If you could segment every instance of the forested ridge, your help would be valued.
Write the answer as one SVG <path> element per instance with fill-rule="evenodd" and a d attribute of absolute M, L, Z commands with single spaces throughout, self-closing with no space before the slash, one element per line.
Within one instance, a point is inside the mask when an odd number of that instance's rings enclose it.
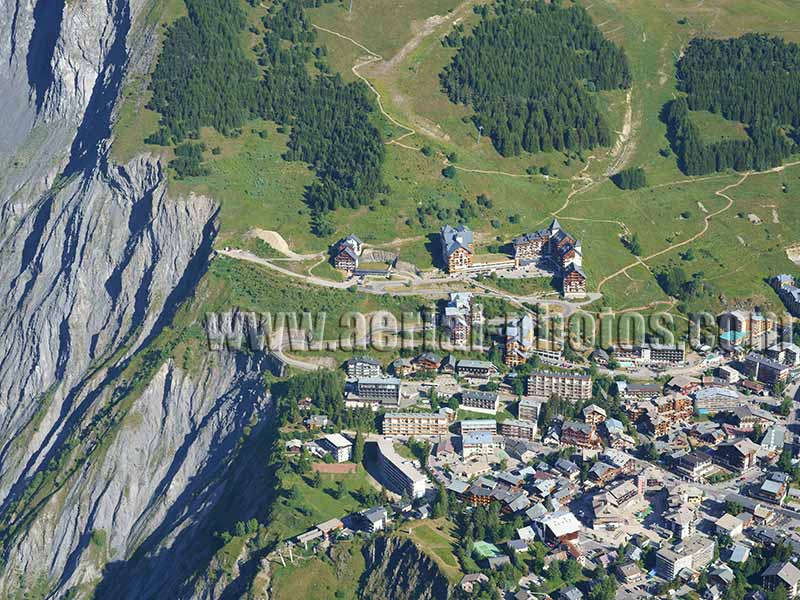
<path fill-rule="evenodd" d="M 237 0 L 184 0 L 189 14 L 177 20 L 171 25 L 165 38 L 162 53 L 151 78 L 152 98 L 148 106 L 161 114 L 162 130 L 155 141 L 166 144 L 183 139 L 199 130 L 203 126 L 212 126 L 224 134 L 242 126 L 245 120 L 258 113 L 260 89 L 258 85 L 258 69 L 245 55 L 238 39 L 246 24 L 245 14 Z"/>
<path fill-rule="evenodd" d="M 629 65 L 623 50 L 604 38 L 585 10 L 578 6 L 564 8 L 538 0 L 533 3 L 521 0 L 500 0 L 493 10 L 485 6 L 478 9 L 485 15 L 469 36 L 448 38 L 447 44 L 461 44 L 452 61 L 440 75 L 441 83 L 452 102 L 470 104 L 476 112 L 475 123 L 490 135 L 498 151 L 505 156 L 519 155 L 523 150 L 529 152 L 581 149 L 611 144 L 612 138 L 608 124 L 598 111 L 590 94 L 593 90 L 608 90 L 629 87 L 631 82 Z"/>
<path fill-rule="evenodd" d="M 313 212 L 312 224 L 317 234 L 332 234 L 323 214 L 339 207 L 355 207 L 366 204 L 383 188 L 381 172 L 385 151 L 380 133 L 369 120 L 373 108 L 364 83 L 344 83 L 337 73 L 332 75 L 324 60 L 326 49 L 316 46 L 316 35 L 305 17 L 304 8 L 320 5 L 320 0 L 276 0 L 262 20 L 266 31 L 262 41 L 254 49 L 258 57 L 258 65 L 247 59 L 241 46 L 241 35 L 246 26 L 245 13 L 237 0 L 185 0 L 189 14 L 177 20 L 169 29 L 151 84 L 153 96 L 149 106 L 161 114 L 161 130 L 148 141 L 164 144 L 177 143 L 188 137 L 198 137 L 200 127 L 211 126 L 226 134 L 234 133 L 250 118 L 261 118 L 292 127 L 285 159 L 306 161 L 314 167 L 319 180 L 306 189 L 306 200 Z M 311 74 L 307 65 L 313 61 L 315 74 Z"/>
<path fill-rule="evenodd" d="M 754 169 L 761 170 L 777 166 L 798 148 L 790 136 L 797 136 L 797 129 L 800 124 L 800 46 L 784 42 L 779 38 L 756 34 L 748 34 L 736 39 L 719 40 L 699 38 L 692 40 L 677 66 L 679 89 L 687 93 L 666 106 L 664 116 L 668 126 L 668 134 L 678 157 L 680 168 L 689 175 L 699 175 L 732 168 L 739 171 Z M 749 139 L 707 142 L 698 127 L 691 121 L 690 110 L 706 110 L 746 124 Z"/>

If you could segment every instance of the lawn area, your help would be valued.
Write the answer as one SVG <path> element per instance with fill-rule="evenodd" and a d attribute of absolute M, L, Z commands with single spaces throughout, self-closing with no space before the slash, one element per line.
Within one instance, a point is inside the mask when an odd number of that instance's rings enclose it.
<path fill-rule="evenodd" d="M 703 138 L 708 142 L 713 142 L 721 140 L 745 140 L 749 137 L 746 130 L 746 126 L 740 122 L 730 121 L 718 114 L 705 111 L 691 111 L 691 119 L 700 129 L 703 133 Z"/>
<path fill-rule="evenodd" d="M 456 420 L 471 419 L 493 419 L 499 422 L 516 418 L 515 416 L 505 409 L 498 411 L 496 415 L 487 414 L 485 413 L 475 412 L 463 409 L 458 409 L 457 413 Z"/>
<path fill-rule="evenodd" d="M 294 497 L 282 497 L 279 501 L 279 506 L 274 512 L 270 527 L 281 539 L 288 539 L 305 531 L 314 525 L 332 518 L 340 518 L 367 507 L 361 504 L 359 491 L 367 490 L 374 491 L 362 466 L 356 473 L 338 475 L 330 474 L 321 474 L 322 484 L 319 488 L 312 487 L 310 476 L 302 477 L 293 473 L 283 478 L 282 485 L 283 490 L 295 489 Z M 347 492 L 340 498 L 335 498 L 332 492 L 341 479 Z"/>
<path fill-rule="evenodd" d="M 334 597 L 346 600 L 356 600 L 360 577 L 366 567 L 360 542 L 341 542 L 336 545 L 334 553 L 335 562 L 324 561 L 316 557 L 298 560 L 294 565 L 289 564 L 285 567 L 273 563 L 273 572 L 271 586 L 271 597 L 277 600 L 329 600 Z"/>
<path fill-rule="evenodd" d="M 365 315 L 379 311 L 389 311 L 398 317 L 405 312 L 418 313 L 424 299 L 412 296 L 366 294 L 342 289 L 322 288 L 297 279 L 280 275 L 263 266 L 221 256 L 213 260 L 206 278 L 209 299 L 204 308 L 210 312 L 221 312 L 236 308 L 261 314 L 296 313 L 299 326 L 303 324 L 301 313 L 309 313 L 315 320 L 324 315 L 324 335 L 315 339 L 337 339 L 342 333 L 352 333 L 356 325 L 345 316 L 355 311 Z"/>
<path fill-rule="evenodd" d="M 498 277 L 481 281 L 486 285 L 511 294 L 517 296 L 541 295 L 543 296 L 558 293 L 558 289 L 553 285 L 553 279 L 548 277 L 542 278 L 533 278 L 517 279 Z"/>
<path fill-rule="evenodd" d="M 312 23 L 335 31 L 358 41 L 371 50 L 389 60 L 420 30 L 425 20 L 436 15 L 444 15 L 459 5 L 462 0 L 406 0 L 402 3 L 391 0 L 371 0 L 365 3 L 354 0 L 352 13 L 348 12 L 349 4 L 336 2 L 323 4 L 318 8 L 306 11 Z"/>
<path fill-rule="evenodd" d="M 458 582 L 463 575 L 460 569 L 459 564 L 453 552 L 453 547 L 456 541 L 454 535 L 454 525 L 445 518 L 433 520 L 423 520 L 407 523 L 399 530 L 399 534 L 408 536 L 415 544 L 419 548 L 434 560 L 448 579 L 452 582 Z"/>

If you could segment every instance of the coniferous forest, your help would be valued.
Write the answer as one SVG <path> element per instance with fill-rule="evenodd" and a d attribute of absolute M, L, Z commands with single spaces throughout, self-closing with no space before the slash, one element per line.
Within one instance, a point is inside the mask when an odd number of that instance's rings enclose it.
<path fill-rule="evenodd" d="M 628 61 L 622 49 L 605 39 L 584 9 L 578 6 L 566 8 L 539 0 L 533 3 L 520 0 L 500 0 L 493 10 L 485 6 L 476 9 L 483 13 L 483 19 L 470 35 L 451 39 L 448 43 L 461 45 L 459 50 L 440 76 L 443 87 L 452 102 L 471 104 L 475 112 L 474 123 L 491 137 L 498 152 L 505 156 L 517 155 L 524 151 L 531 152 L 580 149 L 611 144 L 612 138 L 608 124 L 598 111 L 590 92 L 630 87 L 631 79 Z"/>
<path fill-rule="evenodd" d="M 689 175 L 700 175 L 731 168 L 738 171 L 763 170 L 780 165 L 782 160 L 798 149 L 793 139 L 800 125 L 800 45 L 787 43 L 778 38 L 757 34 L 748 34 L 736 39 L 719 40 L 698 38 L 692 41 L 678 64 L 679 88 L 688 95 L 672 101 L 665 107 L 664 114 L 670 140 L 678 157 L 680 168 Z M 749 139 L 706 142 L 699 128 L 691 120 L 689 110 L 706 110 L 746 124 Z"/>
<path fill-rule="evenodd" d="M 226 134 L 233 133 L 250 118 L 262 118 L 292 127 L 285 159 L 306 161 L 314 167 L 319 180 L 306 189 L 306 200 L 314 215 L 312 222 L 317 234 L 329 233 L 323 214 L 339 207 L 355 207 L 366 204 L 382 189 L 381 168 L 385 151 L 382 137 L 370 120 L 372 106 L 364 83 L 344 83 L 338 75 L 332 75 L 324 61 L 325 49 L 316 46 L 316 35 L 305 17 L 304 8 L 319 5 L 319 0 L 280 0 L 273 3 L 263 21 L 266 31 L 262 42 L 255 47 L 259 65 L 247 59 L 241 46 L 241 35 L 246 25 L 245 14 L 237 0 L 185 0 L 189 13 L 170 26 L 151 84 L 153 96 L 149 106 L 161 114 L 161 129 L 147 140 L 153 143 L 178 143 L 188 137 L 197 137 L 202 126 L 211 126 Z M 315 75 L 309 74 L 308 62 L 314 62 Z"/>

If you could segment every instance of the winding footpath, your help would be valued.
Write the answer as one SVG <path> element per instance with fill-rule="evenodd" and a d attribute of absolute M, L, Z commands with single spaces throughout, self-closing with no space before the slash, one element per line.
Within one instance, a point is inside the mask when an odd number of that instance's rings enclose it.
<path fill-rule="evenodd" d="M 697 233 L 682 241 L 674 243 L 659 251 L 642 258 L 638 257 L 636 261 L 607 276 L 599 282 L 596 291 L 599 293 L 607 282 L 623 274 L 635 266 L 642 265 L 649 269 L 648 261 L 685 246 L 704 236 L 708 232 L 712 218 L 727 212 L 732 206 L 735 200 L 727 192 L 742 185 L 749 177 L 781 172 L 787 168 L 800 165 L 800 160 L 763 171 L 750 171 L 743 174 L 739 180 L 716 191 L 714 195 L 724 198 L 726 202 L 725 206 L 704 216 L 704 224 L 702 229 Z M 698 181 L 714 177 L 692 180 Z"/>

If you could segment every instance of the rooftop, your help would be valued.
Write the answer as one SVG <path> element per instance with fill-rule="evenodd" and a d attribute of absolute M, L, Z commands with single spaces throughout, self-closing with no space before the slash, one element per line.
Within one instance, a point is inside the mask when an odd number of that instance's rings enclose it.
<path fill-rule="evenodd" d="M 337 448 L 347 448 L 352 446 L 352 443 L 345 437 L 338 433 L 324 435 L 324 439 Z"/>

